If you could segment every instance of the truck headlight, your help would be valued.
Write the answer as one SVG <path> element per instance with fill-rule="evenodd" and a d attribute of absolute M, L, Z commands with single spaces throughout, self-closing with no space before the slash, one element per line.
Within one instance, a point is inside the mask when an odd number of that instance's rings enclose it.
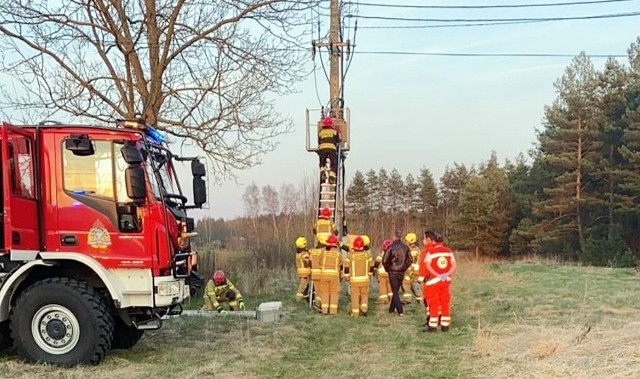
<path fill-rule="evenodd" d="M 177 281 L 174 281 L 170 282 L 163 282 L 159 283 L 157 287 L 159 296 L 177 296 L 180 292 L 181 286 L 181 282 Z"/>

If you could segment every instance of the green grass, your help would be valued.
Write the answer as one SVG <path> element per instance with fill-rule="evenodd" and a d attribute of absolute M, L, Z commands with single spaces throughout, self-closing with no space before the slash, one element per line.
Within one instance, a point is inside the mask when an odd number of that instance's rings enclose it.
<path fill-rule="evenodd" d="M 415 304 L 409 305 L 404 318 L 388 314 L 386 306 L 378 308 L 374 305 L 375 292 L 371 295 L 369 316 L 353 319 L 347 315 L 348 301 L 344 285 L 338 316 L 322 316 L 292 299 L 296 283 L 279 281 L 282 291 L 273 294 L 245 296 L 247 309 L 255 309 L 261 302 L 279 300 L 284 302 L 285 314 L 281 323 L 265 323 L 232 317 L 201 318 L 185 316 L 167 321 L 163 330 L 146 333 L 140 343 L 129 351 L 113 351 L 100 366 L 67 370 L 44 366 L 23 364 L 12 353 L 0 358 L 0 370 L 5 377 L 113 378 L 181 377 L 260 378 L 370 378 L 400 377 L 405 378 L 586 377 L 640 377 L 640 355 L 635 347 L 640 334 L 640 282 L 635 270 L 551 265 L 538 263 L 488 264 L 463 261 L 453 285 L 453 326 L 449 333 L 426 334 L 422 332 L 424 308 Z M 187 303 L 187 308 L 198 309 L 202 300 L 197 298 Z"/>

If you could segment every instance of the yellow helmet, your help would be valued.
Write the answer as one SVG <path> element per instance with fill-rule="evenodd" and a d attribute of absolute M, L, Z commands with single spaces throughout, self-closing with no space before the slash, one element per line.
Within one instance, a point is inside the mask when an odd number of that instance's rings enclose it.
<path fill-rule="evenodd" d="M 363 235 L 361 236 L 364 242 L 364 245 L 365 247 L 370 246 L 370 241 L 371 243 L 369 236 L 367 235 Z"/>
<path fill-rule="evenodd" d="M 316 237 L 318 243 L 324 245 L 326 245 L 328 236 L 329 236 L 328 233 L 318 233 Z"/>
<path fill-rule="evenodd" d="M 417 237 L 415 233 L 411 232 L 412 233 L 408 233 L 405 237 L 405 241 L 410 244 L 415 244 L 417 240 Z"/>
<path fill-rule="evenodd" d="M 298 237 L 295 242 L 296 247 L 299 249 L 303 249 L 307 247 L 307 239 L 304 237 Z"/>

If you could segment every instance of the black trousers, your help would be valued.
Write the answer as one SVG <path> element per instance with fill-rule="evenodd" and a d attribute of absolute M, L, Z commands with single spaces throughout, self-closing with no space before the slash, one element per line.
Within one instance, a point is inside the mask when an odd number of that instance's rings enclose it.
<path fill-rule="evenodd" d="M 326 163 L 326 159 L 329 158 L 331 162 L 330 167 L 333 172 L 337 175 L 338 165 L 338 157 L 337 150 L 324 149 L 319 151 L 318 152 L 319 158 L 320 168 L 324 168 Z"/>
<path fill-rule="evenodd" d="M 389 277 L 390 283 L 393 295 L 390 303 L 389 312 L 392 313 L 397 310 L 398 315 L 403 313 L 403 307 L 400 298 L 399 291 L 401 287 L 403 278 L 404 278 L 404 273 L 400 273 L 390 272 Z"/>

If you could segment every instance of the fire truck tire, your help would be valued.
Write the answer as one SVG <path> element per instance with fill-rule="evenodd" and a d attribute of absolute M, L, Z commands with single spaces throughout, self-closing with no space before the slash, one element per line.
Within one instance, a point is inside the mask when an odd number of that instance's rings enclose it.
<path fill-rule="evenodd" d="M 116 316 L 113 342 L 112 343 L 112 349 L 128 349 L 136 345 L 143 335 L 145 331 L 139 330 L 134 327 L 126 325 L 120 318 Z"/>
<path fill-rule="evenodd" d="M 21 293 L 11 311 L 11 332 L 17 353 L 27 361 L 47 363 L 60 366 L 74 366 L 80 364 L 90 364 L 97 365 L 105 356 L 110 349 L 113 338 L 114 321 L 107 302 L 99 293 L 85 282 L 65 277 L 53 277 L 36 282 Z"/>
<path fill-rule="evenodd" d="M 13 341 L 11 337 L 10 329 L 9 320 L 5 320 L 7 321 L 0 322 L 0 351 L 2 351 L 8 348 L 13 345 Z"/>

